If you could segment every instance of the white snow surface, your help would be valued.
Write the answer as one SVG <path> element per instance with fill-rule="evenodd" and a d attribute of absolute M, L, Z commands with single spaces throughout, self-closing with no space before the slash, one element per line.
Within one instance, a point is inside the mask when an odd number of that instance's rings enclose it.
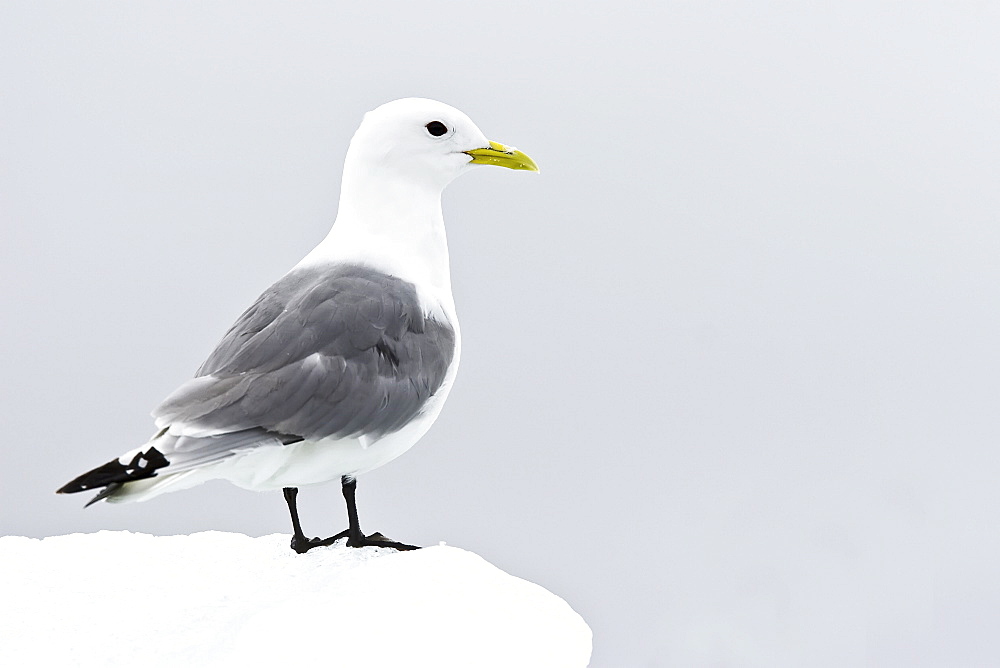
<path fill-rule="evenodd" d="M 0 538 L 0 665 L 147 666 L 236 666 L 306 664 L 370 666 L 583 667 L 589 664 L 592 637 L 588 625 L 565 601 L 541 587 L 505 573 L 471 552 L 440 545 L 406 553 L 373 547 L 354 549 L 338 544 L 297 555 L 290 551 L 288 534 L 255 538 L 220 531 L 165 537 L 104 531 L 37 539 L 12 536 Z"/>

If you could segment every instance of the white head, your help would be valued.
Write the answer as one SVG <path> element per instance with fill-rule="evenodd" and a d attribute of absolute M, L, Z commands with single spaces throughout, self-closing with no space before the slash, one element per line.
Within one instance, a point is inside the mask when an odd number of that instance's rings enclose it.
<path fill-rule="evenodd" d="M 299 266 L 322 262 L 358 262 L 409 280 L 425 289 L 432 286 L 445 296 L 442 303 L 451 300 L 447 245 L 441 206 L 441 194 L 447 184 L 474 165 L 486 164 L 537 172 L 534 162 L 521 152 L 490 141 L 465 114 L 450 106 L 428 99 L 409 98 L 389 102 L 368 113 L 352 139 L 346 156 L 337 219 L 326 239 L 301 262 Z"/>
<path fill-rule="evenodd" d="M 418 98 L 406 98 L 387 103 L 367 113 L 351 141 L 345 164 L 345 176 L 380 176 L 434 189 L 439 191 L 473 164 L 497 164 L 514 168 L 538 170 L 527 156 L 490 141 L 466 114 L 450 106 L 433 100 Z M 510 164 L 499 162 L 496 154 L 507 157 Z M 487 153 L 492 155 L 492 159 L 486 160 Z"/>

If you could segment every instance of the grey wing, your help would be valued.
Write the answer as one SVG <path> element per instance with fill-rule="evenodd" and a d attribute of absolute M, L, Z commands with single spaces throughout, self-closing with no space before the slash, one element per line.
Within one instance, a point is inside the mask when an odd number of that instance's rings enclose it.
<path fill-rule="evenodd" d="M 268 432 L 314 440 L 333 436 L 382 435 L 396 431 L 415 417 L 441 385 L 454 356 L 455 333 L 450 324 L 425 317 L 412 284 L 361 266 L 342 266 L 336 269 L 294 271 L 269 289 L 236 322 L 192 379 L 167 398 L 153 413 L 158 426 L 191 436 L 208 436 L 261 427 Z"/>

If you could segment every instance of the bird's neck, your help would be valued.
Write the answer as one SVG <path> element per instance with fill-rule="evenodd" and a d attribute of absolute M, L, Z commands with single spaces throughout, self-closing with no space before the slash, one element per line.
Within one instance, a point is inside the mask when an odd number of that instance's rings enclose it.
<path fill-rule="evenodd" d="M 328 236 L 298 265 L 331 262 L 348 262 L 364 264 L 413 283 L 433 293 L 433 299 L 444 300 L 452 309 L 449 257 L 441 204 L 441 189 L 394 179 L 364 178 L 345 172 L 337 218 Z"/>

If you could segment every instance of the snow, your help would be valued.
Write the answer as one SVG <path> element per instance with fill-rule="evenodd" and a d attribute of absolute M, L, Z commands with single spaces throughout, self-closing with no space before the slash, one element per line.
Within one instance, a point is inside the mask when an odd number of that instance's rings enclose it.
<path fill-rule="evenodd" d="M 396 666 L 585 667 L 591 655 L 591 630 L 566 602 L 541 587 L 505 573 L 471 552 L 441 545 L 406 553 L 372 547 L 357 549 L 336 545 L 296 555 L 289 548 L 287 534 L 254 538 L 219 531 L 168 537 L 106 531 L 36 539 L 13 536 L 0 538 L 0 665 L 149 666 L 222 666 L 277 665 L 322 659 L 325 665 Z"/>

